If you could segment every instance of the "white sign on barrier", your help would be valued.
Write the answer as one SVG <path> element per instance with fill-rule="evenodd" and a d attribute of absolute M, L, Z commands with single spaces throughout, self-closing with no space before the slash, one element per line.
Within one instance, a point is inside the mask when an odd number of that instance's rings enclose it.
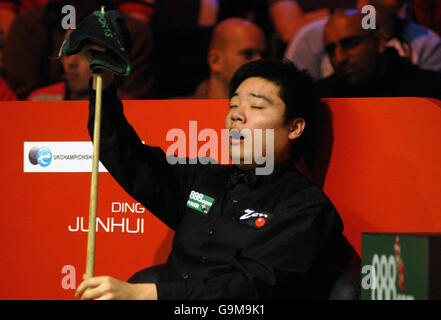
<path fill-rule="evenodd" d="M 78 141 L 40 142 L 35 142 L 24 142 L 23 167 L 24 172 L 91 172 L 92 168 L 93 146 L 91 141 Z M 108 172 L 103 165 L 99 162 L 99 172 Z"/>

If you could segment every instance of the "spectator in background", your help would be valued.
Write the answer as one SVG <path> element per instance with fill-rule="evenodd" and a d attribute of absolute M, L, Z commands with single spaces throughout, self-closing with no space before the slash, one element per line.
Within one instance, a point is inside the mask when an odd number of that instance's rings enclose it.
<path fill-rule="evenodd" d="M 441 39 L 432 31 L 424 27 L 407 20 L 399 19 L 398 12 L 405 0 L 358 0 L 358 6 L 360 9 L 366 4 L 371 4 L 376 8 L 377 20 L 376 18 L 377 29 L 381 29 L 381 35 L 385 38 L 387 46 L 392 46 L 397 49 L 401 56 L 408 58 L 415 64 L 424 69 L 428 69 L 437 71 L 441 71 Z M 328 19 L 324 18 L 316 21 L 302 28 L 289 44 L 285 53 L 285 57 L 294 62 L 299 69 L 306 69 L 314 79 L 321 79 L 331 75 L 334 71 L 328 57 L 325 52 L 323 42 L 323 29 Z"/>
<path fill-rule="evenodd" d="M 88 90 L 89 80 L 92 75 L 90 70 L 88 61 L 79 54 L 61 58 L 64 71 L 65 80 L 52 85 L 46 86 L 38 89 L 34 91 L 28 96 L 27 100 L 41 101 L 60 100 L 88 100 L 89 96 Z"/>
<path fill-rule="evenodd" d="M 396 50 L 390 47 L 386 48 L 384 44 L 385 40 L 379 31 L 363 29 L 361 23 L 364 16 L 360 11 L 353 10 L 331 16 L 324 29 L 324 39 L 325 49 L 330 58 L 335 71 L 333 75 L 319 82 L 321 87 L 323 97 L 385 97 L 402 96 L 433 97 L 441 100 L 441 73 L 430 70 L 424 70 L 413 64 L 408 60 L 399 56 Z"/>
<path fill-rule="evenodd" d="M 152 28 L 154 36 L 154 46 L 157 57 L 158 79 L 158 99 L 191 96 L 201 82 L 211 76 L 207 60 L 208 50 L 214 28 L 219 23 L 228 18 L 241 18 L 253 22 L 264 32 L 266 41 L 267 55 L 274 58 L 281 57 L 284 51 L 277 48 L 270 37 L 275 31 L 269 15 L 267 0 L 155 0 L 155 15 L 152 21 Z"/>
<path fill-rule="evenodd" d="M 51 0 L 44 6 L 35 6 L 18 15 L 14 21 L 7 37 L 4 54 L 5 74 L 5 79 L 20 99 L 25 99 L 35 89 L 62 81 L 62 69 L 58 60 L 50 57 L 57 57 L 66 31 L 62 28 L 61 23 L 63 16 L 60 9 L 67 4 L 73 4 L 76 9 L 76 23 L 79 24 L 82 19 L 93 11 L 99 9 L 99 5 L 106 4 L 106 10 L 114 9 L 114 6 L 111 1 L 97 0 L 93 1 L 83 0 L 72 1 L 66 0 Z M 150 31 L 149 24 L 124 14 L 125 19 L 132 36 L 134 44 L 130 51 L 129 57 L 131 61 L 132 71 L 130 75 L 122 80 L 121 89 L 135 99 L 147 99 L 153 95 L 154 89 L 154 77 L 152 63 L 152 36 Z"/>
<path fill-rule="evenodd" d="M 330 13 L 339 8 L 354 8 L 357 0 L 320 0 L 316 1 L 306 0 L 268 0 L 270 7 L 270 13 L 272 20 L 281 40 L 285 43 L 288 43 L 302 27 L 312 22 L 322 18 L 329 17 Z"/>
<path fill-rule="evenodd" d="M 412 3 L 415 17 L 418 23 L 422 25 L 433 30 L 441 37 L 441 0 L 412 0 Z"/>
<path fill-rule="evenodd" d="M 78 100 L 89 100 L 89 81 L 92 75 L 89 62 L 82 54 L 76 54 L 74 55 L 61 57 L 61 61 L 64 73 L 64 80 L 60 82 L 34 90 L 28 97 L 27 100 L 42 101 Z M 72 32 L 68 31 L 65 36 Z"/>
<path fill-rule="evenodd" d="M 69 56 L 63 56 L 61 59 L 64 72 L 64 80 L 55 84 L 40 88 L 34 91 L 29 95 L 27 100 L 42 101 L 65 100 L 89 100 L 89 81 L 92 76 L 92 74 L 89 68 L 90 64 L 88 60 L 81 54 L 76 54 Z M 128 95 L 120 94 L 121 99 L 129 99 Z"/>
<path fill-rule="evenodd" d="M 236 70 L 242 65 L 248 62 L 262 58 L 262 54 L 265 50 L 265 36 L 262 30 L 258 26 L 251 22 L 240 18 L 229 18 L 219 23 L 214 30 L 209 47 L 207 59 L 210 70 L 210 77 L 199 85 L 191 99 L 225 99 L 229 98 L 229 85 L 232 77 Z"/>

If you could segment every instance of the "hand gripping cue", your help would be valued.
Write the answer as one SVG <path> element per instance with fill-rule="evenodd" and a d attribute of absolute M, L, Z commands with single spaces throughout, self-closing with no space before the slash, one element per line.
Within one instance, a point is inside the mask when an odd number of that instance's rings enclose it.
<path fill-rule="evenodd" d="M 96 231 L 97 202 L 98 186 L 98 172 L 99 156 L 100 138 L 101 116 L 102 88 L 102 75 L 98 73 L 93 73 L 93 88 L 96 92 L 95 103 L 94 133 L 93 138 L 93 150 L 92 171 L 90 197 L 88 231 L 87 254 L 86 267 L 86 279 L 94 276 L 95 255 Z M 104 7 L 101 7 L 101 11 L 104 15 Z"/>

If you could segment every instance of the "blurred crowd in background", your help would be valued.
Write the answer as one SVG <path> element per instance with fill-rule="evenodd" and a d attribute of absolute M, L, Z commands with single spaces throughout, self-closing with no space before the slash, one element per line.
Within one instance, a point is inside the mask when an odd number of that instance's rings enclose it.
<path fill-rule="evenodd" d="M 133 39 L 133 45 L 129 52 L 132 70 L 129 76 L 117 79 L 120 94 L 122 99 L 161 99 L 192 98 L 197 99 L 228 98 L 229 81 L 239 66 L 249 61 L 262 58 L 292 60 L 299 69 L 305 70 L 319 83 L 323 97 L 380 96 L 421 96 L 441 99 L 441 0 L 132 0 L 0 0 L 0 100 L 88 100 L 88 81 L 91 76 L 88 63 L 81 54 L 59 58 L 58 51 L 68 31 L 62 28 L 62 7 L 72 5 L 75 9 L 77 24 L 94 10 L 104 5 L 107 10 L 118 10 L 123 14 Z M 369 4 L 375 8 L 376 29 L 363 29 L 361 23 L 362 15 L 358 10 Z"/>

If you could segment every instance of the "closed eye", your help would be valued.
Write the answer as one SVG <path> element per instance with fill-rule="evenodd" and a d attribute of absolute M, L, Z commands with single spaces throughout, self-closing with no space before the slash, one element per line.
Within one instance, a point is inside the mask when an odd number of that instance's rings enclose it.
<path fill-rule="evenodd" d="M 235 105 L 230 105 L 229 109 L 230 107 L 230 109 L 237 108 L 237 106 Z"/>
<path fill-rule="evenodd" d="M 264 107 L 258 106 L 251 106 L 251 108 L 256 109 L 264 109 Z"/>

